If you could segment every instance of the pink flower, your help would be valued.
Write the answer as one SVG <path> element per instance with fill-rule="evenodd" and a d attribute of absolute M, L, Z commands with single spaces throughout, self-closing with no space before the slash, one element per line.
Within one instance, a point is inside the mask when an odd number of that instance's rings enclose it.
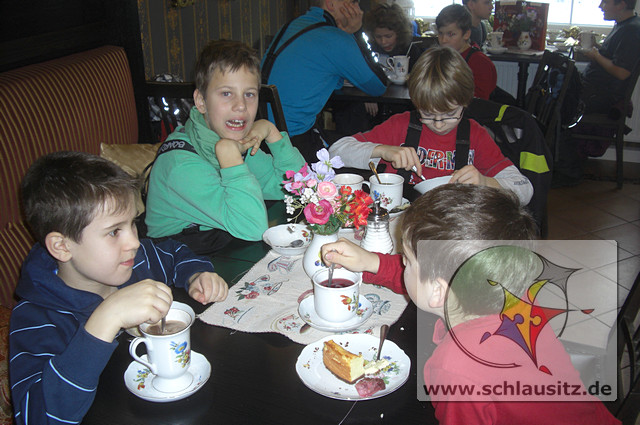
<path fill-rule="evenodd" d="M 337 192 L 336 186 L 331 182 L 322 182 L 318 184 L 317 193 L 320 198 L 327 199 L 332 199 L 336 196 Z"/>
<path fill-rule="evenodd" d="M 309 179 L 306 184 L 308 188 L 312 188 L 315 187 L 318 182 L 314 179 Z"/>
<path fill-rule="evenodd" d="M 322 225 L 327 223 L 333 211 L 331 204 L 327 200 L 323 199 L 316 204 L 312 203 L 307 205 L 304 209 L 304 214 L 306 219 L 309 224 L 317 224 Z"/>

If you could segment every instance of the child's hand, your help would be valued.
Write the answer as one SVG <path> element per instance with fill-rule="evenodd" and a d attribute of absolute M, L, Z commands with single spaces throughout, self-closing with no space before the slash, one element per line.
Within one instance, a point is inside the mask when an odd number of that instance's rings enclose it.
<path fill-rule="evenodd" d="M 415 149 L 408 147 L 384 145 L 377 145 L 374 149 L 371 155 L 372 158 L 381 158 L 388 162 L 390 162 L 394 168 L 399 169 L 411 170 L 415 165 L 418 175 L 422 176 L 422 165 Z"/>
<path fill-rule="evenodd" d="M 170 287 L 163 283 L 148 279 L 142 281 L 120 289 L 108 296 L 94 311 L 85 325 L 85 330 L 95 337 L 107 342 L 111 343 L 121 328 L 129 328 L 144 323 L 156 323 L 167 314 L 173 299 Z"/>
<path fill-rule="evenodd" d="M 487 179 L 489 179 L 484 176 L 472 165 L 467 165 L 459 170 L 454 171 L 449 182 L 450 183 L 456 183 L 471 184 L 489 186 Z"/>
<path fill-rule="evenodd" d="M 203 304 L 225 300 L 228 294 L 228 285 L 223 278 L 216 273 L 204 272 L 192 276 L 188 291 L 189 295 L 195 300 Z"/>
<path fill-rule="evenodd" d="M 343 238 L 336 242 L 323 245 L 321 249 L 323 262 L 329 266 L 334 263 L 339 267 L 343 267 L 354 272 L 365 272 L 377 273 L 379 268 L 379 258 L 377 254 L 370 252 L 351 242 Z"/>
<path fill-rule="evenodd" d="M 243 152 L 251 149 L 250 155 L 254 155 L 258 150 L 262 141 L 266 139 L 269 144 L 280 140 L 282 137 L 280 133 L 277 129 L 274 124 L 267 120 L 259 120 L 255 121 L 252 128 L 245 138 L 241 139 L 239 142 L 242 146 Z"/>
<path fill-rule="evenodd" d="M 242 155 L 246 150 L 240 142 L 230 139 L 222 138 L 215 144 L 215 153 L 221 168 L 228 168 L 242 164 L 244 161 Z"/>
<path fill-rule="evenodd" d="M 336 21 L 338 28 L 350 34 L 352 34 L 359 30 L 362 26 L 363 16 L 364 14 L 358 3 L 353 3 L 348 0 L 339 8 L 340 16 L 336 17 Z"/>

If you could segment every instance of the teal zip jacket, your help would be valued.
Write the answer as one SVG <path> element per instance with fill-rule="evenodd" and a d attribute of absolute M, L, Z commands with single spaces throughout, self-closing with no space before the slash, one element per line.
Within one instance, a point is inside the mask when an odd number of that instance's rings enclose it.
<path fill-rule="evenodd" d="M 264 200 L 278 200 L 284 197 L 282 186 L 285 172 L 289 170 L 298 171 L 304 164 L 304 159 L 297 149 L 293 147 L 287 134 L 282 132 L 282 140 L 269 144 L 272 156 L 260 150 L 253 156 L 247 155 L 243 164 L 222 170 L 215 154 L 215 145 L 220 139 L 218 134 L 209 129 L 202 114 L 194 107 L 185 126 L 177 128 L 166 140 L 186 140 L 194 147 L 198 154 L 182 150 L 172 150 L 158 156 L 151 170 L 146 208 L 146 221 L 149 237 L 173 236 L 192 224 L 200 225 L 200 230 L 221 229 L 226 230 L 234 237 L 246 240 L 260 240 L 267 227 L 267 215 Z"/>

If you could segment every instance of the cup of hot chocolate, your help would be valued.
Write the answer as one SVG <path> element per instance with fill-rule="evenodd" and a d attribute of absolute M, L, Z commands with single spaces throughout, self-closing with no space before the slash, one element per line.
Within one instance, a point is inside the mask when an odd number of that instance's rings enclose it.
<path fill-rule="evenodd" d="M 334 270 L 331 283 L 328 282 L 329 274 L 329 270 L 325 268 L 316 272 L 312 277 L 314 288 L 314 307 L 318 316 L 326 321 L 340 323 L 347 321 L 355 317 L 359 306 L 359 295 L 362 278 L 361 274 L 349 271 L 342 268 Z"/>
<path fill-rule="evenodd" d="M 161 392 L 171 393 L 182 390 L 192 383 L 193 377 L 188 371 L 191 360 L 190 329 L 195 320 L 195 314 L 192 308 L 185 304 L 174 301 L 166 316 L 167 317 L 163 333 L 160 322 L 153 324 L 143 323 L 138 327 L 142 336 L 132 340 L 129 347 L 129 353 L 135 360 L 148 368 L 154 376 L 152 384 L 155 389 Z M 143 343 L 146 347 L 147 354 L 142 356 L 137 355 L 136 348 Z"/>

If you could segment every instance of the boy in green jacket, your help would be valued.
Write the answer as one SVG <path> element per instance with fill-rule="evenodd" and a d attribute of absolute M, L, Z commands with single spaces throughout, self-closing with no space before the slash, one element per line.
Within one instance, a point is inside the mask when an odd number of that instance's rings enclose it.
<path fill-rule="evenodd" d="M 286 170 L 298 170 L 304 165 L 304 159 L 297 149 L 292 146 L 288 135 L 266 120 L 254 121 L 257 113 L 260 84 L 260 62 L 254 50 L 240 42 L 220 40 L 210 42 L 200 54 L 196 66 L 196 89 L 194 93 L 195 104 L 185 125 L 176 129 L 161 147 L 151 171 L 146 209 L 146 222 L 149 238 L 170 238 L 185 242 L 196 254 L 210 254 L 226 245 L 233 237 L 246 240 L 260 240 L 267 227 L 267 215 L 264 200 L 284 199 L 281 184 Z M 263 139 L 268 144 L 271 156 L 259 149 Z"/>

